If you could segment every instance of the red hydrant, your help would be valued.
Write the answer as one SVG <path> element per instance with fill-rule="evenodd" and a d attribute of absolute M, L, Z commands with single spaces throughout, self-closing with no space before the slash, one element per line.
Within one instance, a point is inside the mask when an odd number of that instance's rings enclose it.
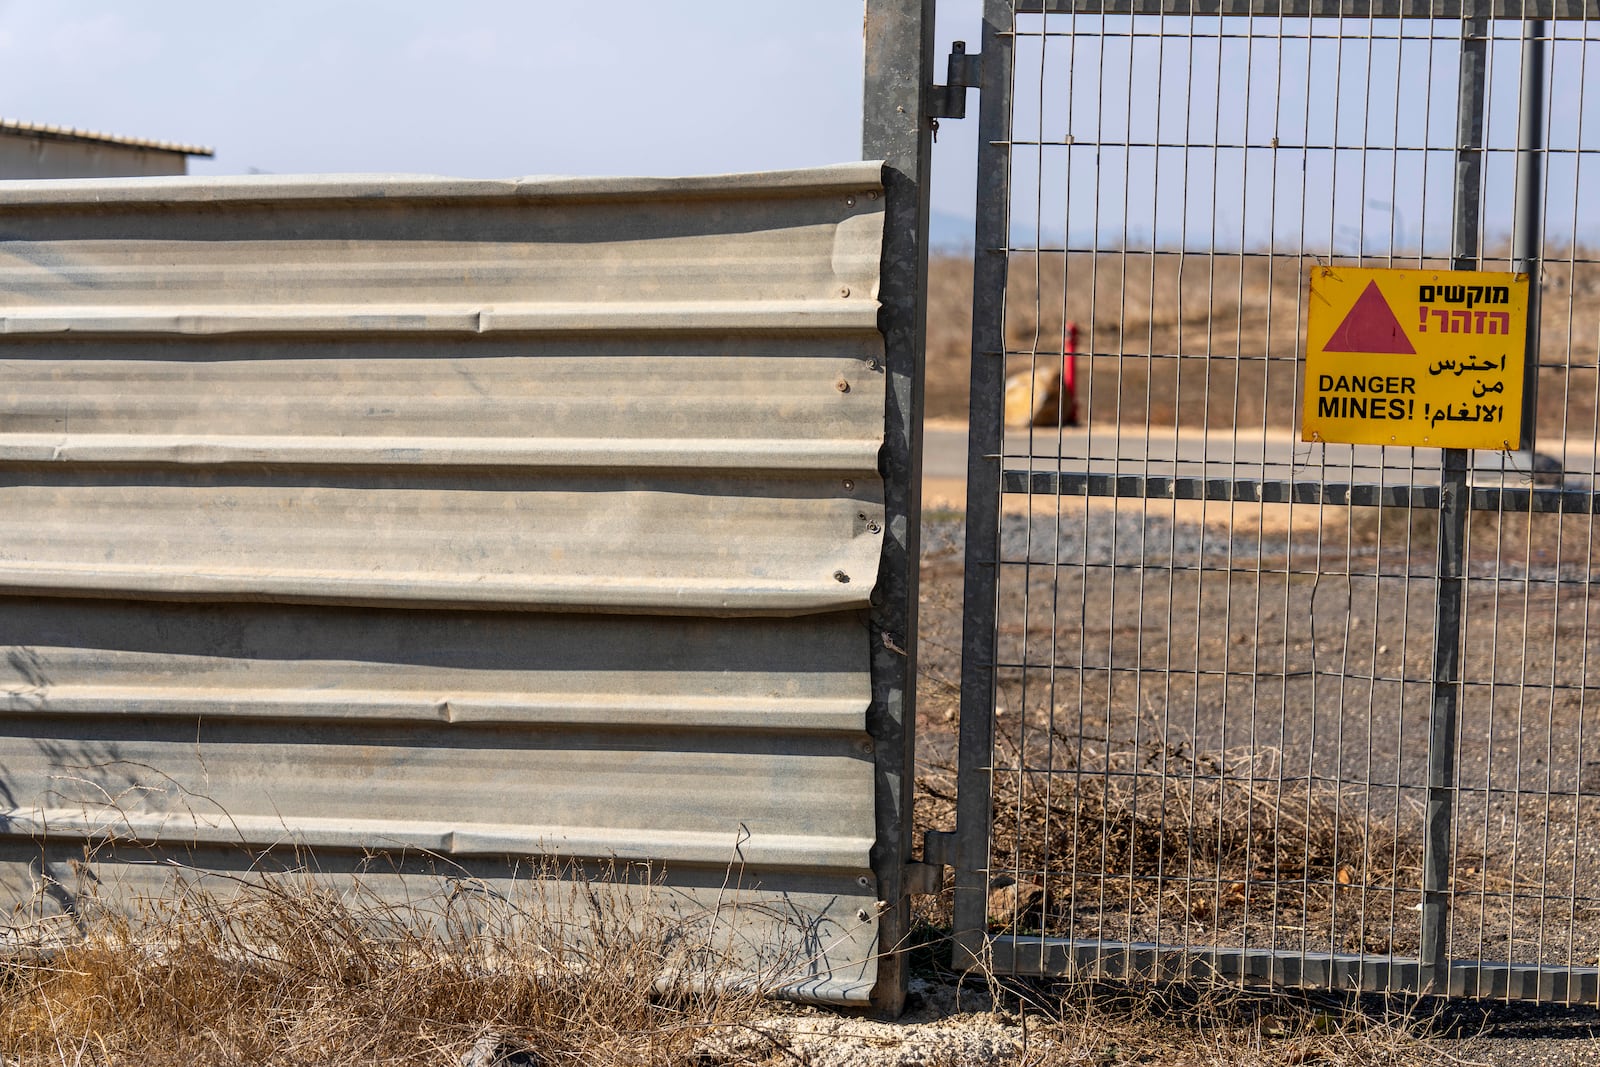
<path fill-rule="evenodd" d="M 1005 381 L 1004 416 L 1005 424 L 1014 426 L 1055 427 L 1076 426 L 1080 424 L 1076 393 L 1076 352 L 1078 340 L 1078 325 L 1070 321 L 1064 324 L 1062 359 L 1057 365 L 1048 352 L 1035 353 L 1031 370 L 1011 375 Z"/>
<path fill-rule="evenodd" d="M 1079 328 L 1076 322 L 1068 320 L 1064 327 L 1061 407 L 1063 426 L 1080 426 L 1079 413 L 1076 394 L 1076 356 L 1079 337 Z"/>

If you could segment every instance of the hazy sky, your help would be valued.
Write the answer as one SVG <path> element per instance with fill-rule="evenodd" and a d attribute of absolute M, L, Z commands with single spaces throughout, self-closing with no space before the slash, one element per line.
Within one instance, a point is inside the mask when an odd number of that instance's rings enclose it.
<path fill-rule="evenodd" d="M 863 0 L 322 0 L 248 4 L 223 0 L 0 0 L 0 116 L 214 146 L 218 157 L 192 163 L 193 173 L 407 172 L 483 176 L 546 174 L 694 174 L 818 165 L 860 158 Z M 1456 50 L 1452 29 L 1441 40 L 1395 42 L 1396 24 L 1320 26 L 1317 41 L 1277 40 L 1274 27 L 1231 26 L 1262 34 L 1254 40 L 1184 39 L 1181 19 L 1163 24 L 1166 42 L 1122 32 L 1098 40 L 1088 19 L 1079 38 L 1053 37 L 1047 64 L 1037 36 L 1020 40 L 1018 56 L 1018 137 L 1057 141 L 1071 133 L 1075 147 L 1017 159 L 1014 232 L 1131 247 L 1144 243 L 1365 250 L 1427 241 L 1448 244 Z M 972 217 L 977 100 L 967 121 L 945 121 L 935 148 L 933 207 L 946 216 Z M 1600 198 L 1600 168 L 1578 175 L 1571 152 L 1550 158 L 1548 224 L 1555 233 L 1588 239 L 1572 205 Z M 1565 91 L 1552 97 L 1551 146 L 1600 146 L 1600 94 Z M 1491 146 L 1515 144 L 1516 39 L 1492 49 Z M 981 0 L 939 0 L 939 79 L 950 40 L 961 38 L 977 51 Z M 1374 153 L 1238 150 L 1121 148 L 1127 142 L 1370 144 Z M 1501 151 L 1486 170 L 1486 229 L 1508 228 L 1512 156 Z M 1586 75 L 1581 46 L 1568 42 L 1551 56 L 1556 84 L 1571 86 Z M 935 237 L 957 241 L 971 231 L 945 222 Z M 1384 151 L 1396 138 L 1432 153 Z M 1347 47 L 1328 34 L 1354 35 Z"/>
<path fill-rule="evenodd" d="M 385 171 L 466 175 L 705 173 L 815 165 L 860 158 L 862 0 L 521 0 L 429 0 L 278 0 L 270 4 L 183 0 L 0 0 L 0 116 L 214 146 L 216 159 L 192 161 L 192 173 Z M 970 216 L 972 133 L 950 129 L 941 134 L 937 208 Z M 941 17 L 976 42 L 978 0 L 946 0 Z"/>

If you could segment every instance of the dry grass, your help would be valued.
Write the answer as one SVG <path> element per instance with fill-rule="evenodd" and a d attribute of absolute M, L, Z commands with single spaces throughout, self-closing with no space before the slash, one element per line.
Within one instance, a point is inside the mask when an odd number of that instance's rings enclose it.
<path fill-rule="evenodd" d="M 206 889 L 181 882 L 135 921 L 96 911 L 68 938 L 58 929 L 28 949 L 13 951 L 0 972 L 0 1061 L 30 1065 L 443 1064 L 733 1067 L 1016 1064 L 1031 1067 L 1150 1064 L 1242 1065 L 1427 1063 L 1444 1059 L 1426 1044 L 1426 1022 L 1379 1005 L 1248 991 L 1219 984 L 1181 987 L 1098 987 L 1069 983 L 961 982 L 937 966 L 916 982 L 927 1000 L 908 1025 L 853 1018 L 824 1009 L 784 1008 L 763 998 L 772 987 L 739 973 L 719 948 L 719 923 L 687 922 L 613 904 L 600 884 L 578 882 L 560 904 L 522 905 L 469 888 L 397 906 L 367 894 L 359 882 L 328 883 L 301 872 Z M 942 943 L 923 947 L 943 959 Z"/>
<path fill-rule="evenodd" d="M 1352 882 L 1397 876 L 1390 866 L 1400 860 L 1400 880 L 1419 881 L 1420 851 L 1404 840 L 1363 838 L 1358 821 L 1339 813 L 1327 796 L 1284 797 L 1260 780 L 1273 770 L 1242 754 L 1186 759 L 1180 752 L 1165 754 L 1177 763 L 1164 812 L 1117 777 L 1061 777 L 1048 795 L 1016 776 L 996 775 L 997 838 L 994 852 L 1002 866 L 1050 872 L 1054 886 L 1073 886 L 1021 913 L 990 918 L 995 933 L 1094 936 L 1094 930 L 1073 930 L 1075 906 L 1094 921 L 1165 910 L 1218 932 L 1250 902 L 1251 911 L 1324 915 L 1335 894 L 1352 891 L 1339 880 L 1341 868 Z M 1019 1062 L 1046 1066 L 1166 1064 L 1186 1066 L 1463 1064 L 1461 1040 L 1473 1038 L 1439 1016 L 1446 1004 L 1247 987 L 1222 979 L 1175 984 L 1142 980 L 1102 983 L 1085 980 L 1030 981 L 985 974 L 983 986 L 997 992 L 996 1016 L 1014 1025 Z M 929 768 L 920 783 L 932 799 L 927 817 L 934 824 L 953 807 L 950 767 Z M 925 937 L 949 929 L 951 895 L 920 903 Z M 1159 869 L 1191 879 L 1186 890 L 1173 878 L 1157 902 L 1151 875 Z M 1008 878 L 1000 877 L 991 904 L 1006 897 Z M 934 935 L 932 959 L 941 960 L 948 947 Z M 1254 872 L 1242 883 L 1228 877 L 1236 871 Z M 1190 930 L 1192 942 L 1206 943 L 1205 933 Z"/>
<path fill-rule="evenodd" d="M 693 1063 L 704 1036 L 755 1011 L 761 984 L 730 984 L 731 964 L 719 950 L 720 924 L 679 920 L 645 910 L 608 905 L 591 884 L 560 905 L 534 898 L 520 903 L 457 886 L 428 901 L 395 906 L 365 892 L 359 882 L 332 884 L 301 873 L 206 889 L 180 883 L 133 921 L 107 911 L 88 918 L 82 937 L 13 954 L 1 972 L 0 1060 L 30 1064 L 458 1064 L 498 1062 L 521 1053 L 525 1062 L 594 1065 Z"/>
<path fill-rule="evenodd" d="M 1214 425 L 1230 425 L 1236 408 L 1241 425 L 1260 424 L 1263 403 L 1271 403 L 1275 422 L 1285 400 L 1293 413 L 1295 346 L 1303 316 L 1297 296 L 1311 262 L 1289 257 L 1207 260 L 1201 257 L 1102 254 L 1098 256 L 1016 255 L 1011 262 L 1007 296 L 1006 345 L 1013 352 L 1060 353 L 1064 322 L 1080 324 L 1080 352 L 1101 354 L 1079 367 L 1093 382 L 1080 384 L 1080 395 L 1092 395 L 1091 413 L 1095 421 L 1143 421 L 1147 410 L 1152 425 L 1172 425 L 1182 407 L 1185 425 L 1198 424 L 1198 411 L 1207 410 Z M 966 417 L 971 320 L 971 260 L 942 256 L 930 262 L 927 409 L 930 416 Z M 1246 361 L 1222 359 L 1146 360 L 1145 355 L 1169 356 L 1180 352 L 1190 356 L 1247 357 Z M 1009 373 L 1024 369 L 1026 358 L 1012 358 Z M 1284 359 L 1267 375 L 1268 353 Z"/>
<path fill-rule="evenodd" d="M 1364 823 L 1359 804 L 1339 803 L 1332 786 L 1283 783 L 1273 753 L 1242 751 L 1191 756 L 1186 750 L 1148 745 L 1143 753 L 1118 752 L 1080 767 L 1069 753 L 1049 782 L 1041 774 L 996 774 L 996 853 L 1023 872 L 1048 872 L 1063 890 L 1041 903 L 1044 928 L 1068 932 L 1075 910 L 1087 907 L 1153 919 L 1157 914 L 1214 924 L 1241 919 L 1246 908 L 1302 923 L 1325 917 L 1337 891 L 1421 887 L 1421 833 L 1396 834 L 1391 825 Z"/>
<path fill-rule="evenodd" d="M 938 1052 L 938 1034 L 998 1026 L 1009 1064 L 1384 1064 L 1444 1062 L 1452 1055 L 1429 1045 L 1430 1020 L 1407 1015 L 1394 1001 L 1359 1004 L 1223 986 L 1171 988 L 1010 985 L 992 975 L 983 990 L 932 1012 L 925 1052 L 905 1058 L 910 1031 L 891 1029 L 806 1043 L 796 1029 L 821 1017 L 827 1028 L 855 1025 L 831 1013 L 781 1013 L 761 998 L 781 980 L 733 982 L 725 916 L 693 916 L 608 904 L 606 880 L 563 896 L 506 900 L 465 883 L 442 884 L 400 905 L 350 882 L 335 884 L 300 873 L 205 885 L 180 882 L 132 921 L 90 908 L 78 930 L 12 953 L 0 970 L 0 1058 L 7 1064 L 488 1064 L 969 1064 L 979 1062 L 958 1047 Z M 1315 910 L 1378 883 L 1414 884 L 1417 836 L 1365 835 L 1330 790 L 1279 792 L 1270 757 L 1163 749 L 1114 759 L 1083 757 L 1043 791 L 1037 776 L 998 777 L 999 854 L 1032 870 L 1105 872 L 1076 889 L 1125 918 L 1154 908 L 1219 930 L 1249 902 L 1252 914 Z M 945 978 L 948 895 L 920 900 L 922 975 Z M 926 585 L 925 624 L 954 649 L 955 635 L 937 630 L 959 622 L 958 567 Z M 922 828 L 954 826 L 947 767 L 927 771 L 916 811 Z M 954 662 L 927 656 L 923 713 L 953 708 Z M 1157 870 L 1184 873 L 1202 892 L 1169 885 L 1136 903 L 1127 887 Z M 1073 919 L 1070 898 L 1041 907 L 1038 925 L 1063 930 Z M 1150 759 L 1170 771 L 1170 784 L 1104 773 L 1152 770 Z M 650 880 L 618 871 L 618 882 Z"/>
<path fill-rule="evenodd" d="M 925 412 L 930 417 L 967 419 L 969 409 L 971 328 L 972 314 L 972 261 L 967 257 L 944 255 L 930 258 L 928 287 L 925 392 Z"/>
<path fill-rule="evenodd" d="M 1198 986 L 1099 986 L 1069 983 L 1046 996 L 1024 993 L 1018 997 L 1018 1021 L 1031 1009 L 1038 1012 L 1030 1041 L 1040 1050 L 1033 1061 L 1044 1067 L 1071 1064 L 1162 1064 L 1177 1067 L 1232 1067 L 1236 1065 L 1345 1065 L 1349 1066 L 1462 1063 L 1430 1038 L 1439 1028 L 1437 1015 L 1379 1001 L 1350 998 L 1310 998 L 1248 991 L 1222 983 Z"/>
<path fill-rule="evenodd" d="M 1297 360 L 1305 322 L 1305 293 L 1314 259 L 1290 256 L 1207 256 L 1141 252 L 1097 254 L 1015 254 L 1010 264 L 1005 341 L 1011 353 L 1061 353 L 1063 322 L 1080 324 L 1080 362 L 1080 392 L 1092 422 L 1137 425 L 1227 428 L 1296 425 Z M 1542 278 L 1542 358 L 1547 367 L 1540 374 L 1539 437 L 1592 440 L 1600 401 L 1595 323 L 1600 317 L 1600 263 L 1561 263 L 1553 249 Z M 968 410 L 972 261 L 965 256 L 941 256 L 930 260 L 926 398 L 929 416 L 965 419 Z M 1025 370 L 1030 358 L 1013 355 L 1007 372 Z"/>
<path fill-rule="evenodd" d="M 1187 748 L 1148 744 L 1143 751 L 1097 755 L 1059 735 L 1055 767 L 1051 772 L 1024 770 L 1009 730 L 1001 728 L 992 787 L 995 810 L 993 854 L 999 869 L 1016 874 L 995 876 L 990 901 L 991 930 L 998 932 L 1194 944 L 1287 943 L 1310 937 L 1306 948 L 1403 954 L 1416 949 L 1416 915 L 1410 908 L 1420 897 L 1422 854 L 1421 811 L 1403 811 L 1378 819 L 1354 796 L 1341 796 L 1333 785 L 1283 780 L 1273 752 L 1190 753 Z M 953 767 L 935 760 L 920 779 L 931 825 L 948 825 L 954 808 Z M 1509 872 L 1480 850 L 1466 850 L 1457 859 L 1487 885 L 1508 885 Z M 947 902 L 925 914 L 929 923 L 948 924 Z"/>

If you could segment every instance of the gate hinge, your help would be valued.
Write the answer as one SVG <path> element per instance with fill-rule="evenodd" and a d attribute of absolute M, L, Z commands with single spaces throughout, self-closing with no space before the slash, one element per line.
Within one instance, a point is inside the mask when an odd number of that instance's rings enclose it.
<path fill-rule="evenodd" d="M 955 842 L 955 833 L 946 831 L 930 830 L 924 833 L 923 861 L 906 864 L 905 879 L 906 892 L 910 895 L 936 895 L 943 890 L 944 869 L 950 865 Z"/>
<path fill-rule="evenodd" d="M 952 46 L 947 68 L 947 84 L 930 86 L 927 117 L 960 119 L 966 117 L 966 89 L 979 87 L 981 82 L 982 54 L 967 55 L 964 41 L 955 41 Z"/>

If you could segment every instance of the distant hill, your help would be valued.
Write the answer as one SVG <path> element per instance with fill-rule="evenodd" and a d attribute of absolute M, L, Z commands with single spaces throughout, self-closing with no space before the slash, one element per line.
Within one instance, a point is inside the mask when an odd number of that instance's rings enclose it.
<path fill-rule="evenodd" d="M 972 249 L 975 223 L 973 218 L 946 211 L 932 210 L 930 214 L 929 233 L 929 249 L 937 253 L 968 252 Z"/>
<path fill-rule="evenodd" d="M 975 221 L 972 217 L 933 209 L 930 213 L 930 251 L 936 254 L 970 254 L 974 244 Z M 1060 231 L 1047 229 L 1042 234 L 1027 226 L 1016 226 L 1013 231 L 1013 243 L 1020 248 L 1054 244 L 1059 245 L 1063 240 Z M 1086 236 L 1084 244 L 1092 239 Z"/>

